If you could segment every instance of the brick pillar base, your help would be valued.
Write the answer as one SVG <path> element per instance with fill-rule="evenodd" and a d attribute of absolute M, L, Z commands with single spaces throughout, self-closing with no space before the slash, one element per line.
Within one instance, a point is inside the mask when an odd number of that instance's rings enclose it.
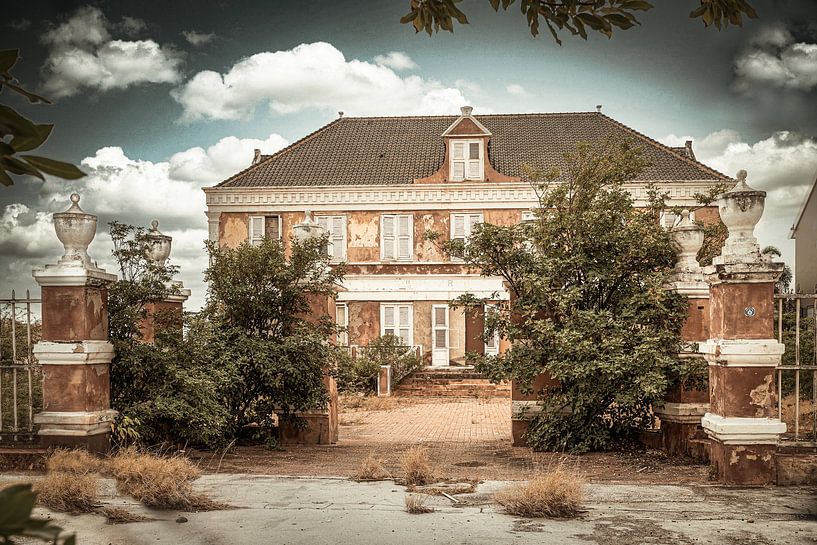
<path fill-rule="evenodd" d="M 559 384 L 547 373 L 542 373 L 535 378 L 530 393 L 523 393 L 517 381 L 511 380 L 511 400 L 512 446 L 528 446 L 526 435 L 531 419 L 543 409 L 540 398 L 544 389 Z"/>
<path fill-rule="evenodd" d="M 391 384 L 391 365 L 381 365 L 378 376 L 377 389 L 377 397 L 386 397 L 392 395 Z"/>

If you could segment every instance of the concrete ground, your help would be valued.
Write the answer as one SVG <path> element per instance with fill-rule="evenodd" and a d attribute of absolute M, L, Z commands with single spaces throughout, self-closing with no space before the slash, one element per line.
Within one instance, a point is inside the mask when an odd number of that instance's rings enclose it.
<path fill-rule="evenodd" d="M 197 489 L 232 505 L 234 509 L 199 513 L 147 510 L 131 499 L 117 495 L 112 481 L 105 481 L 103 503 L 148 516 L 153 520 L 110 526 L 101 515 L 49 514 L 57 523 L 76 532 L 79 545 L 204 544 L 405 544 L 602 544 L 817 544 L 817 490 L 798 488 L 734 489 L 706 486 L 625 485 L 597 484 L 587 486 L 587 511 L 574 520 L 522 519 L 503 514 L 498 506 L 491 503 L 491 493 L 507 485 L 493 480 L 480 484 L 475 494 L 457 496 L 460 506 L 443 497 L 431 497 L 427 504 L 436 508 L 432 514 L 411 515 L 403 511 L 405 488 L 390 482 L 357 483 L 346 479 L 278 477 L 250 475 L 206 475 L 196 482 Z M 10 482 L 8 477 L 0 477 L 0 485 Z M 185 516 L 187 522 L 177 522 L 178 516 Z M 49 513 L 38 508 L 40 516 Z"/>

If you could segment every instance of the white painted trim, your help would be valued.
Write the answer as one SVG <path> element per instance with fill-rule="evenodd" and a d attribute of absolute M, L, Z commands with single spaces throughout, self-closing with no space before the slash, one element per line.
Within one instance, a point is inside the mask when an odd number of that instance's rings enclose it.
<path fill-rule="evenodd" d="M 702 417 L 709 411 L 710 403 L 672 402 L 667 402 L 660 406 L 656 406 L 654 409 L 655 414 L 663 421 L 680 423 L 699 424 Z"/>
<path fill-rule="evenodd" d="M 33 269 L 32 275 L 41 287 L 49 287 L 58 286 L 62 287 L 103 285 L 117 281 L 117 276 L 102 269 L 98 268 L 88 268 L 81 266 L 70 266 L 58 264 L 47 265 L 41 269 Z"/>
<path fill-rule="evenodd" d="M 34 346 L 32 351 L 34 356 L 41 365 L 93 365 L 110 363 L 115 354 L 113 345 L 106 341 L 87 341 L 65 342 L 39 341 Z"/>
<path fill-rule="evenodd" d="M 699 352 L 704 355 L 709 364 L 730 367 L 774 367 L 780 364 L 786 346 L 774 339 L 744 340 L 710 339 L 707 341 L 699 344 Z"/>
<path fill-rule="evenodd" d="M 713 413 L 706 413 L 701 420 L 702 427 L 709 436 L 723 444 L 738 445 L 777 444 L 781 435 L 786 432 L 786 424 L 777 419 L 767 418 L 724 417 Z"/>
<path fill-rule="evenodd" d="M 544 406 L 538 401 L 534 401 L 512 400 L 511 405 L 511 420 L 530 420 L 532 416 L 541 412 Z"/>
<path fill-rule="evenodd" d="M 408 342 L 404 343 L 408 346 L 413 346 L 414 342 L 413 333 L 414 333 L 413 304 L 410 302 L 396 301 L 393 300 L 380 303 L 380 334 L 381 336 L 385 335 L 385 330 L 386 326 L 385 321 L 385 307 L 392 306 L 395 308 L 393 329 L 395 330 L 395 336 L 400 338 L 399 331 L 401 328 L 399 318 L 399 307 L 408 307 L 408 325 Z"/>
<path fill-rule="evenodd" d="M 431 306 L 431 360 L 431 365 L 437 367 L 449 366 L 450 362 L 450 317 L 449 306 L 446 304 L 437 304 Z M 436 334 L 437 330 L 444 330 L 445 334 L 445 348 L 438 348 L 436 345 Z M 442 327 L 436 321 L 436 311 L 439 307 L 445 309 L 445 322 Z M 442 357 L 442 363 L 434 363 Z"/>
<path fill-rule="evenodd" d="M 539 199 L 528 182 L 457 182 L 434 184 L 300 186 L 253 187 L 211 187 L 203 188 L 209 213 L 228 212 L 302 212 L 306 209 L 314 211 L 348 212 L 356 210 L 379 211 L 438 210 L 530 209 L 539 207 Z M 696 206 L 695 193 L 704 193 L 720 182 L 703 180 L 680 182 L 668 180 L 654 181 L 656 188 L 669 194 L 667 206 Z M 645 207 L 649 201 L 646 182 L 633 181 L 624 185 L 634 200 L 636 206 Z"/>
<path fill-rule="evenodd" d="M 380 375 L 378 375 L 377 386 L 377 391 L 376 393 L 378 397 L 391 396 L 392 392 L 392 370 L 390 365 L 381 365 L 380 367 L 381 371 L 386 368 L 387 378 L 387 388 L 386 392 L 381 392 L 381 386 Z"/>
<path fill-rule="evenodd" d="M 361 301 L 400 302 L 405 301 L 449 301 L 464 293 L 471 293 L 480 298 L 492 298 L 496 300 L 508 300 L 509 296 L 500 277 L 484 277 L 473 275 L 405 275 L 374 274 L 346 276 L 343 280 L 342 285 L 345 291 L 338 293 L 337 298 L 338 302 Z"/>

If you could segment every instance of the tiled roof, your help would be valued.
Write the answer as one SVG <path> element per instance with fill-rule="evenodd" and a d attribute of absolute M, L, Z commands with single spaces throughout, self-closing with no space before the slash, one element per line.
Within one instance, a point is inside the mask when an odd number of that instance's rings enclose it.
<path fill-rule="evenodd" d="M 337 119 L 273 155 L 260 157 L 257 163 L 225 180 L 219 187 L 313 186 L 387 184 L 411 184 L 414 179 L 429 176 L 438 170 L 444 158 L 444 146 L 441 134 L 459 117 L 455 116 L 416 116 L 412 117 L 345 117 Z M 489 146 L 489 158 L 496 171 L 509 176 L 522 176 L 521 166 L 524 162 L 540 169 L 564 166 L 563 154 L 574 150 L 578 142 L 601 143 L 611 137 L 615 139 L 627 138 L 640 145 L 649 164 L 639 177 L 640 181 L 730 180 L 724 175 L 598 112 L 515 114 L 483 115 L 475 116 L 492 134 Z"/>

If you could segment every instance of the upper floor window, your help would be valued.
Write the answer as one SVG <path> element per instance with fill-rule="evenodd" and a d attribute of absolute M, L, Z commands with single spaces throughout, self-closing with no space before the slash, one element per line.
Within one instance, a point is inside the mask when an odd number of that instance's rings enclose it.
<path fill-rule="evenodd" d="M 451 145 L 451 156 L 450 177 L 452 181 L 473 180 L 480 180 L 484 179 L 483 156 L 483 140 L 463 140 L 452 140 Z"/>
<path fill-rule="evenodd" d="M 385 214 L 381 216 L 380 244 L 382 261 L 405 260 L 411 260 L 413 253 L 413 216 L 406 214 Z"/>
<path fill-rule="evenodd" d="M 451 215 L 450 221 L 451 229 L 451 240 L 455 240 L 460 239 L 466 242 L 477 224 L 483 223 L 483 213 L 455 213 Z M 458 261 L 460 259 L 452 258 L 452 260 Z"/>
<path fill-rule="evenodd" d="M 319 225 L 326 229 L 329 235 L 326 253 L 333 261 L 345 261 L 347 252 L 346 221 L 346 215 L 335 215 L 331 216 L 317 216 L 316 219 Z"/>
<path fill-rule="evenodd" d="M 281 226 L 281 217 L 277 215 L 269 215 L 265 216 L 250 216 L 248 223 L 249 232 L 248 237 L 249 243 L 254 246 L 259 246 L 264 238 L 270 238 L 274 240 L 280 240 L 282 231 Z"/>

